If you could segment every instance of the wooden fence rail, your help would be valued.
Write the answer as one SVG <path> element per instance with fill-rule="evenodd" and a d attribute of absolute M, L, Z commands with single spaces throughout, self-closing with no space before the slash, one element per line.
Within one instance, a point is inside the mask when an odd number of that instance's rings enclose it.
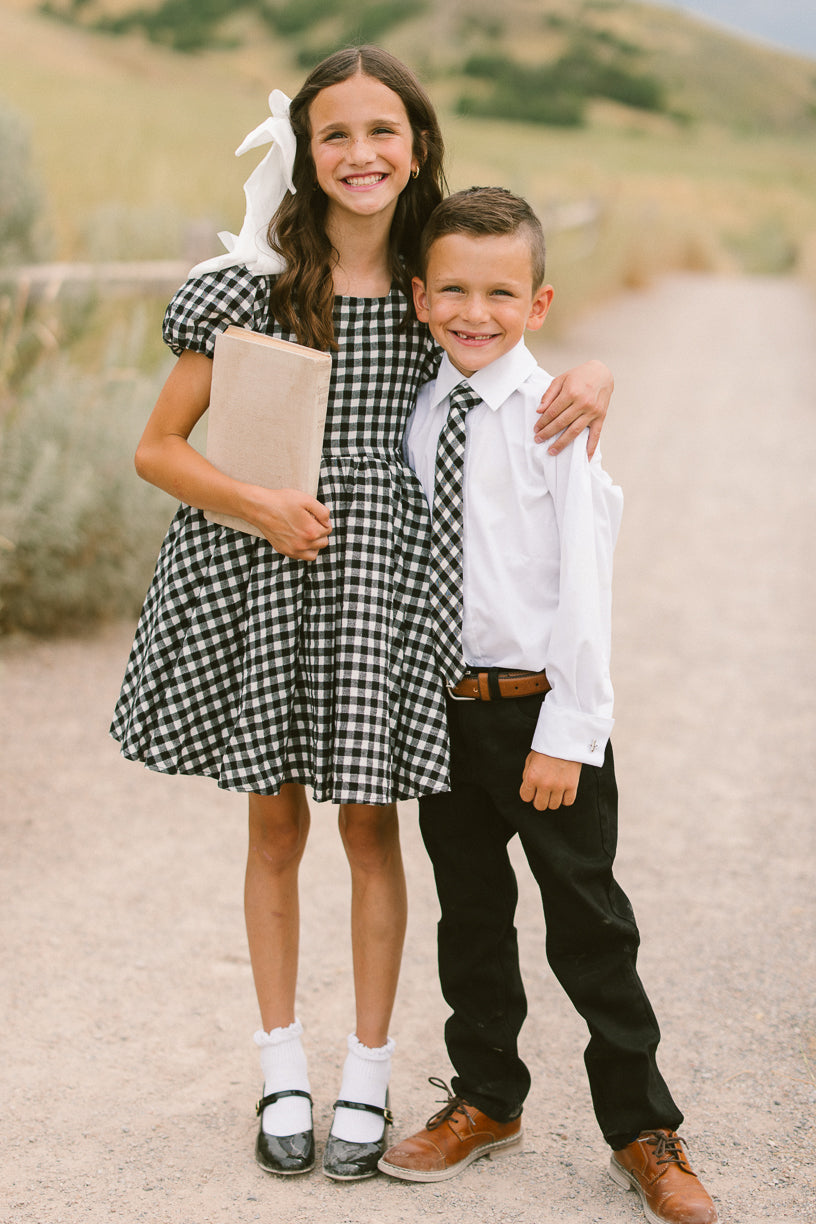
<path fill-rule="evenodd" d="M 105 262 L 61 262 L 0 267 L 0 292 L 12 285 L 29 300 L 53 300 L 64 291 L 91 288 L 108 294 L 138 291 L 173 292 L 186 278 L 193 260 L 185 261 L 171 260 Z M 540 211 L 546 234 L 551 235 L 573 231 L 582 233 L 587 250 L 595 245 L 602 210 L 596 200 L 587 199 L 568 203 L 556 203 L 543 207 Z"/>

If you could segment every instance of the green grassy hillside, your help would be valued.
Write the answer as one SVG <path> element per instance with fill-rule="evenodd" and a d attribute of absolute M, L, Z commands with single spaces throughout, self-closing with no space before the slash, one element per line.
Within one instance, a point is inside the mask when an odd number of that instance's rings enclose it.
<path fill-rule="evenodd" d="M 529 70 L 547 73 L 547 91 L 570 89 L 614 97 L 632 105 L 757 130 L 816 126 L 816 62 L 769 49 L 655 4 L 619 0 L 506 0 L 499 11 L 492 0 L 417 0 L 409 6 L 398 0 L 147 0 L 29 0 L 16 6 L 33 13 L 46 12 L 81 29 L 140 34 L 161 46 L 200 51 L 219 47 L 224 54 L 240 53 L 250 43 L 285 43 L 293 61 L 302 69 L 345 42 L 375 41 L 394 48 L 432 80 L 448 79 L 459 92 L 477 62 L 513 65 L 521 82 Z M 487 102 L 493 76 L 489 66 L 480 101 Z"/>

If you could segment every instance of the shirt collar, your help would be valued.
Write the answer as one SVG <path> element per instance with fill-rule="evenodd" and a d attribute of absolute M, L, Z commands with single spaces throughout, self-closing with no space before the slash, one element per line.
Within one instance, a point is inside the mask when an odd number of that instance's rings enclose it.
<path fill-rule="evenodd" d="M 492 410 L 496 411 L 514 391 L 518 390 L 537 366 L 536 360 L 527 348 L 522 338 L 515 347 L 467 379 L 453 365 L 444 353 L 432 394 L 432 408 L 436 406 L 449 396 L 454 387 L 463 382 L 469 385 Z"/>

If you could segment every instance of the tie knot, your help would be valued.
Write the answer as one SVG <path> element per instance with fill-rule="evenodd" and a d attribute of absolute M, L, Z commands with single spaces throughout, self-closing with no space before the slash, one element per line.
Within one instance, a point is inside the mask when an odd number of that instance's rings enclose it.
<path fill-rule="evenodd" d="M 481 397 L 473 389 L 469 384 L 464 382 L 456 385 L 450 393 L 449 398 L 449 403 L 451 408 L 457 408 L 461 411 L 466 412 L 481 402 Z"/>

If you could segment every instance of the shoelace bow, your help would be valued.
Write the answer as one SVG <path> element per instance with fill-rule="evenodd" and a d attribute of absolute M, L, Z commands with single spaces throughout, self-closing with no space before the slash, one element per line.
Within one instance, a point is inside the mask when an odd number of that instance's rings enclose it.
<path fill-rule="evenodd" d="M 429 1077 L 429 1083 L 445 1092 L 448 1100 L 443 1104 L 443 1108 L 431 1117 L 426 1124 L 426 1128 L 431 1130 L 436 1128 L 459 1112 L 466 1118 L 471 1127 L 473 1127 L 473 1121 L 467 1109 L 465 1101 L 460 1097 L 453 1095 L 449 1087 L 443 1080 L 433 1077 Z"/>
<path fill-rule="evenodd" d="M 655 1164 L 675 1164 L 687 1171 L 691 1171 L 682 1146 L 682 1138 L 673 1132 L 667 1133 L 655 1130 L 644 1137 L 646 1142 L 655 1148 Z"/>

